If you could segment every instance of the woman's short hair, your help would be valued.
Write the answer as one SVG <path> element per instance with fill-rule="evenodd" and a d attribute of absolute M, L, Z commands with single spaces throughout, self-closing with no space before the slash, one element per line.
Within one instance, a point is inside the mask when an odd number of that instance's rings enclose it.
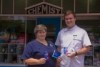
<path fill-rule="evenodd" d="M 34 29 L 34 32 L 35 34 L 39 31 L 45 30 L 47 33 L 47 27 L 45 25 L 41 24 L 37 25 L 36 26 Z"/>

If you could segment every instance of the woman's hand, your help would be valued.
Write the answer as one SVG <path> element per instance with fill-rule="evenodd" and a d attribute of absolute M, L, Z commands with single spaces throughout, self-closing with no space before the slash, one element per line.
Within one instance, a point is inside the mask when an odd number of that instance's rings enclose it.
<path fill-rule="evenodd" d="M 38 64 L 45 64 L 46 63 L 46 59 L 45 58 L 41 58 L 38 60 Z"/>
<path fill-rule="evenodd" d="M 62 61 L 61 57 L 58 57 L 57 59 L 57 63 L 60 63 Z"/>
<path fill-rule="evenodd" d="M 62 61 L 61 57 L 58 57 L 57 60 L 56 67 L 60 67 L 60 62 Z"/>

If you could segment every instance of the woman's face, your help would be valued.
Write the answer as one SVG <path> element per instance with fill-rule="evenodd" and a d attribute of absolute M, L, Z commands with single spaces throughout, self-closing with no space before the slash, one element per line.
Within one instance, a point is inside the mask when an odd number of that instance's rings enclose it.
<path fill-rule="evenodd" d="M 36 37 L 38 39 L 42 39 L 43 41 L 46 37 L 47 32 L 45 30 L 41 30 L 37 32 Z"/>

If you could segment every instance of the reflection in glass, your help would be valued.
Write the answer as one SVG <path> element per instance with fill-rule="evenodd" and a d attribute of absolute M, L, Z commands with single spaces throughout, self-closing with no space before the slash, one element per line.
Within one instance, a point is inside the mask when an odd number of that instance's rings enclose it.
<path fill-rule="evenodd" d="M 0 54 L 0 63 L 5 63 L 3 62 L 7 63 L 7 54 Z"/>
<path fill-rule="evenodd" d="M 47 2 L 51 4 L 53 4 L 57 6 L 61 7 L 61 0 L 45 0 L 45 2 Z"/>
<path fill-rule="evenodd" d="M 75 0 L 76 2 L 76 10 L 75 8 L 76 11 L 74 12 L 79 13 L 86 13 L 87 11 L 87 0 Z"/>
<path fill-rule="evenodd" d="M 1 16 L 0 19 L 0 28 L 1 26 L 0 31 L 0 63 L 20 63 L 21 62 L 19 55 L 20 57 L 22 53 L 24 48 L 23 48 L 25 45 L 26 36 L 24 35 L 26 35 L 25 32 L 26 29 L 25 28 L 26 20 L 25 22 L 26 18 L 22 16 L 13 16 L 15 17 L 11 16 Z M 22 45 L 21 46 L 21 47 L 18 46 Z M 19 61 L 20 59 L 20 62 Z"/>
<path fill-rule="evenodd" d="M 93 13 L 100 13 L 100 9 L 99 4 L 100 6 L 100 0 L 90 0 L 90 12 Z"/>
<path fill-rule="evenodd" d="M 0 15 L 1 13 L 1 9 L 2 11 L 1 6 L 1 0 L 0 1 Z"/>
<path fill-rule="evenodd" d="M 10 63 L 18 63 L 17 60 L 17 54 L 8 54 L 8 57 L 7 62 Z"/>
<path fill-rule="evenodd" d="M 26 4 L 25 1 L 27 0 L 14 0 L 14 13 L 17 14 L 25 14 L 25 8 Z"/>
<path fill-rule="evenodd" d="M 27 0 L 27 7 L 34 5 L 38 3 L 43 2 L 43 0 Z"/>
<path fill-rule="evenodd" d="M 13 14 L 13 0 L 2 0 L 2 7 L 3 5 L 2 10 L 3 8 L 2 13 L 5 14 Z"/>
<path fill-rule="evenodd" d="M 74 10 L 74 0 L 63 0 L 63 11 L 65 12 L 67 10 Z"/>

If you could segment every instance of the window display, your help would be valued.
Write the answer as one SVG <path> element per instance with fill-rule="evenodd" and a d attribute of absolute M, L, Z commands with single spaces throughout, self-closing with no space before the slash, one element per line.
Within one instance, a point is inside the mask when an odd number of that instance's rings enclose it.
<path fill-rule="evenodd" d="M 15 20 L 14 21 L 13 16 L 12 18 L 10 17 L 2 17 L 7 19 L 8 18 L 8 20 L 5 20 L 1 19 L 0 22 L 0 27 L 1 25 L 0 32 L 0 64 L 3 63 L 11 63 L 18 64 L 22 63 L 22 60 L 21 62 L 20 57 L 23 51 L 25 44 L 25 38 L 26 40 L 25 31 L 25 22 L 21 21 L 23 20 L 17 20 L 19 19 Z"/>

